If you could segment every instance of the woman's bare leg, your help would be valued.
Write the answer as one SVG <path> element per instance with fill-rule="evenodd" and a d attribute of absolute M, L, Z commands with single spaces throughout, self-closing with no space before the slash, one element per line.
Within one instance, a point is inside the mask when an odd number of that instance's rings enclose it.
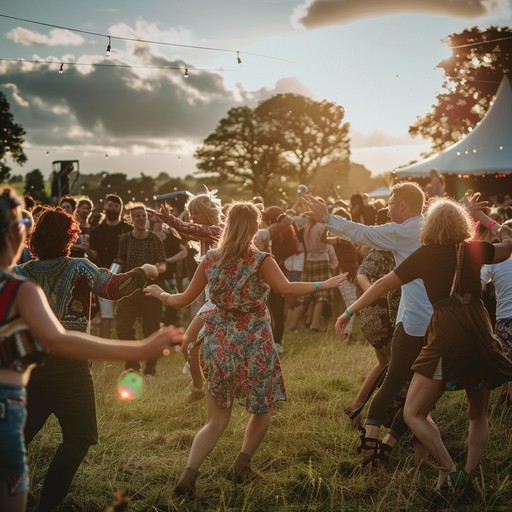
<path fill-rule="evenodd" d="M 439 430 L 429 415 L 435 405 L 443 394 L 444 388 L 443 382 L 439 380 L 434 380 L 417 373 L 415 373 L 411 381 L 407 395 L 404 410 L 404 419 L 414 434 L 419 440 L 429 451 L 437 462 L 439 466 L 448 470 L 454 468 L 454 463 L 443 442 Z"/>
<path fill-rule="evenodd" d="M 203 427 L 196 435 L 193 441 L 190 453 L 188 458 L 187 467 L 198 470 L 202 463 L 211 452 L 227 426 L 229 422 L 231 414 L 231 408 L 224 408 L 220 407 L 212 395 L 208 392 L 206 393 L 207 401 L 207 407 L 208 411 L 206 424 Z"/>
<path fill-rule="evenodd" d="M 480 390 L 466 390 L 468 402 L 469 430 L 468 428 L 468 446 L 467 459 L 465 469 L 468 474 L 477 467 L 485 449 L 489 436 L 488 409 L 489 403 L 490 391 L 485 389 Z"/>
<path fill-rule="evenodd" d="M 199 360 L 199 347 L 192 347 L 189 353 L 189 345 L 197 341 L 197 337 L 200 330 L 204 324 L 203 320 L 197 316 L 195 316 L 186 329 L 182 343 L 182 351 L 186 360 L 189 364 L 190 370 L 190 375 L 192 380 L 192 384 L 196 389 L 201 389 L 203 384 L 203 377 Z"/>

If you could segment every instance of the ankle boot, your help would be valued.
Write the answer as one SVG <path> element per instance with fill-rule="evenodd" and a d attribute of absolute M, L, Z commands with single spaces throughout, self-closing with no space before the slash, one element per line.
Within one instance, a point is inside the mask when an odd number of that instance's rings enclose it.
<path fill-rule="evenodd" d="M 195 483 L 199 473 L 198 471 L 189 467 L 186 467 L 181 476 L 174 490 L 174 494 L 177 496 L 193 496 L 195 493 Z"/>
<path fill-rule="evenodd" d="M 252 457 L 245 453 L 239 452 L 235 460 L 233 465 L 230 469 L 228 473 L 228 478 L 236 483 L 243 483 L 251 481 L 255 479 L 257 475 L 252 470 L 250 465 Z"/>

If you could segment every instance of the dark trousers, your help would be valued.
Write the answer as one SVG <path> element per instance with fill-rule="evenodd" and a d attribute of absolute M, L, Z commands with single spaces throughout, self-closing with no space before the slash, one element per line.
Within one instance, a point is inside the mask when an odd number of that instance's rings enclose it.
<path fill-rule="evenodd" d="M 391 347 L 391 357 L 387 374 L 382 385 L 376 394 L 371 403 L 365 423 L 369 425 L 380 426 L 384 424 L 388 416 L 388 411 L 393 401 L 403 387 L 412 378 L 413 372 L 410 368 L 418 356 L 424 344 L 425 340 L 424 336 L 411 336 L 406 333 L 401 322 L 396 327 L 393 336 Z M 408 428 L 403 418 L 403 410 L 401 407 L 393 419 L 389 432 L 398 440 L 407 432 Z"/>
<path fill-rule="evenodd" d="M 62 440 L 47 470 L 41 493 L 38 511 L 43 512 L 54 510 L 67 494 L 73 478 L 90 446 L 97 443 L 98 438 L 93 380 L 87 361 L 76 361 L 48 356 L 45 364 L 33 370 L 27 390 L 27 418 L 24 435 L 27 446 L 42 428 L 51 414 L 56 416 L 62 431 Z"/>
<path fill-rule="evenodd" d="M 117 337 L 124 340 L 136 340 L 135 323 L 138 318 L 141 321 L 143 336 L 147 337 L 159 329 L 162 309 L 162 305 L 160 301 L 154 298 L 145 296 L 142 291 L 138 291 L 131 295 L 121 300 L 117 305 L 116 318 Z M 154 375 L 157 359 L 146 360 L 144 374 L 149 375 Z M 126 365 L 126 369 L 131 369 L 140 370 L 141 366 L 138 361 L 127 361 Z"/>

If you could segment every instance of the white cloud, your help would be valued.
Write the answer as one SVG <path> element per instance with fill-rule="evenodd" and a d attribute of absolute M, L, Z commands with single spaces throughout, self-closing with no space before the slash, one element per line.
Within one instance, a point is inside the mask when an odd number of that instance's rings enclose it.
<path fill-rule="evenodd" d="M 388 15 L 407 13 L 430 14 L 472 19 L 498 13 L 503 9 L 505 0 L 380 0 L 309 0 L 295 9 L 292 17 L 295 22 L 309 29 L 313 29 L 326 26 L 346 24 L 357 20 Z"/>
<path fill-rule="evenodd" d="M 23 46 L 31 46 L 33 45 L 53 47 L 58 46 L 80 46 L 84 44 L 85 40 L 83 37 L 68 30 L 55 28 L 49 31 L 47 35 L 41 33 L 28 30 L 22 27 L 17 27 L 6 33 L 6 38 L 14 42 Z"/>

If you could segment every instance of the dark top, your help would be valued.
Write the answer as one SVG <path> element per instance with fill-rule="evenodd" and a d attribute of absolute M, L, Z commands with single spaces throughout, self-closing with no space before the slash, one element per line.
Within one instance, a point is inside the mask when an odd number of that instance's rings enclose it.
<path fill-rule="evenodd" d="M 432 305 L 450 295 L 456 264 L 456 244 L 448 245 L 426 245 L 419 248 L 393 270 L 403 283 L 407 283 L 419 278 L 423 280 L 428 297 Z M 466 242 L 460 280 L 460 294 L 469 293 L 476 297 L 481 297 L 480 269 L 482 265 L 493 261 L 495 252 L 493 245 L 487 242 Z"/>
<path fill-rule="evenodd" d="M 98 267 L 109 268 L 112 263 L 117 257 L 119 245 L 119 239 L 120 235 L 133 231 L 133 226 L 123 220 L 120 223 L 114 226 L 110 226 L 104 222 L 100 224 L 91 231 L 89 241 L 90 247 L 99 253 L 95 262 Z"/>
<path fill-rule="evenodd" d="M 132 232 L 120 235 L 119 242 L 118 258 L 123 264 L 123 271 L 126 272 L 147 263 L 154 264 L 161 262 L 165 262 L 166 258 L 163 244 L 159 237 L 154 232 L 149 232 L 149 235 L 143 239 L 134 238 Z"/>
<path fill-rule="evenodd" d="M 163 242 L 166 258 L 172 257 L 173 256 L 180 252 L 180 245 L 184 245 L 182 240 L 171 231 L 166 230 L 166 237 Z M 165 279 L 173 279 L 176 268 L 176 263 L 166 263 L 166 271 L 160 275 L 160 278 Z"/>

